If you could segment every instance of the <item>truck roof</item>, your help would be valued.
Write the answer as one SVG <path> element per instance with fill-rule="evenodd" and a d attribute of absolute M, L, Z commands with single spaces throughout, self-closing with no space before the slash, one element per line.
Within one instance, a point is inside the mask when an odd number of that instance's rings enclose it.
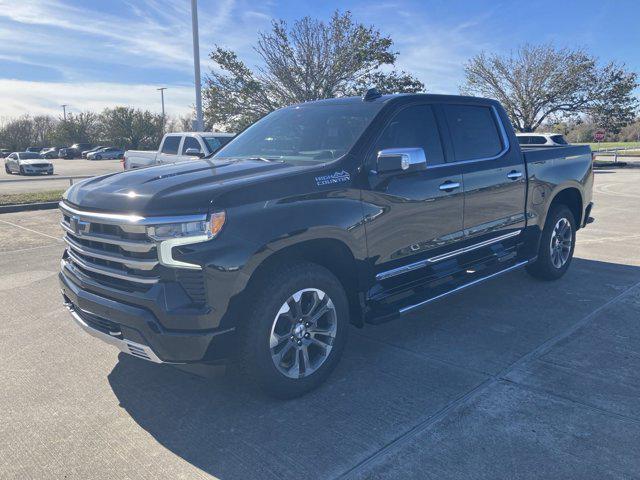
<path fill-rule="evenodd" d="M 369 100 L 365 100 L 360 96 L 354 96 L 333 98 L 304 102 L 292 105 L 293 106 L 311 104 L 344 104 L 361 102 L 374 103 L 387 103 L 391 101 L 402 99 L 410 100 L 413 99 L 420 99 L 436 101 L 443 103 L 454 103 L 462 100 L 490 104 L 499 105 L 499 102 L 495 100 L 481 97 L 477 97 L 456 95 L 432 94 L 420 93 L 400 93 L 398 94 L 386 94 Z"/>

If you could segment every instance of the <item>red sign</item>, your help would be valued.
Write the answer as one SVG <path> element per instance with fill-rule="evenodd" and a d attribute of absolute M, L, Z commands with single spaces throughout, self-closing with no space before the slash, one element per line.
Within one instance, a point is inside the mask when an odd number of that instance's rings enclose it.
<path fill-rule="evenodd" d="M 594 140 L 599 142 L 604 140 L 605 138 L 605 134 L 606 132 L 602 130 L 597 130 L 599 131 L 594 132 L 593 136 Z"/>

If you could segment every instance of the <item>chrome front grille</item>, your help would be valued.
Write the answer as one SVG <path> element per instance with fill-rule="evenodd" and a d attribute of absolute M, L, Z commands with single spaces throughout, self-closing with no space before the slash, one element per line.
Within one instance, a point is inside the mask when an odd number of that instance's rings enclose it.
<path fill-rule="evenodd" d="M 85 274 L 91 276 L 97 275 L 107 277 L 126 284 L 150 285 L 156 283 L 160 280 L 158 269 L 159 264 L 155 242 L 147 237 L 145 226 L 117 219 L 104 222 L 99 219 L 89 219 L 75 214 L 61 205 L 62 217 L 61 226 L 65 232 L 64 239 L 67 246 L 68 260 Z"/>

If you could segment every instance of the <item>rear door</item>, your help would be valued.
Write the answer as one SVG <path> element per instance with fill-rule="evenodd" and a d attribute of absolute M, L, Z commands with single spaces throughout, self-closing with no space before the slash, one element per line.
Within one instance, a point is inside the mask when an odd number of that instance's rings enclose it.
<path fill-rule="evenodd" d="M 186 135 L 181 147 L 180 161 L 197 159 L 200 157 L 193 155 L 187 155 L 187 149 L 194 149 L 199 152 L 203 152 L 203 148 L 201 144 L 197 138 L 192 136 Z"/>
<path fill-rule="evenodd" d="M 526 173 L 522 156 L 518 147 L 512 148 L 498 109 L 488 104 L 446 104 L 441 106 L 449 131 L 456 162 L 461 165 L 464 182 L 464 235 L 471 244 L 475 240 L 480 241 L 515 236 L 525 225 Z"/>
<path fill-rule="evenodd" d="M 424 267 L 432 263 L 429 259 L 452 249 L 463 237 L 463 205 L 462 166 L 447 163 L 442 141 L 441 128 L 431 105 L 420 104 L 405 107 L 395 114 L 383 129 L 367 161 L 370 188 L 362 191 L 369 258 L 373 258 L 376 280 L 385 282 L 385 287 L 390 289 L 407 283 L 416 275 L 424 275 Z M 427 161 L 427 168 L 419 171 L 379 173 L 375 170 L 377 151 L 390 148 L 410 148 L 423 147 Z"/>
<path fill-rule="evenodd" d="M 161 150 L 157 153 L 156 162 L 160 164 L 173 163 L 178 160 L 178 154 L 182 139 L 182 135 L 166 135 L 161 146 Z"/>

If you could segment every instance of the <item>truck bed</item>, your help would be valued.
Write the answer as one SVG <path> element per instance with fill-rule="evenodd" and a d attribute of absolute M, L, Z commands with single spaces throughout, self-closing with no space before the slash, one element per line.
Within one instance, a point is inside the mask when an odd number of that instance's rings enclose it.
<path fill-rule="evenodd" d="M 591 157 L 591 150 L 589 146 L 585 145 L 568 145 L 570 146 L 552 147 L 544 147 L 546 148 L 521 146 L 522 153 L 527 164 L 547 161 L 553 159 L 570 157 L 585 156 Z"/>

